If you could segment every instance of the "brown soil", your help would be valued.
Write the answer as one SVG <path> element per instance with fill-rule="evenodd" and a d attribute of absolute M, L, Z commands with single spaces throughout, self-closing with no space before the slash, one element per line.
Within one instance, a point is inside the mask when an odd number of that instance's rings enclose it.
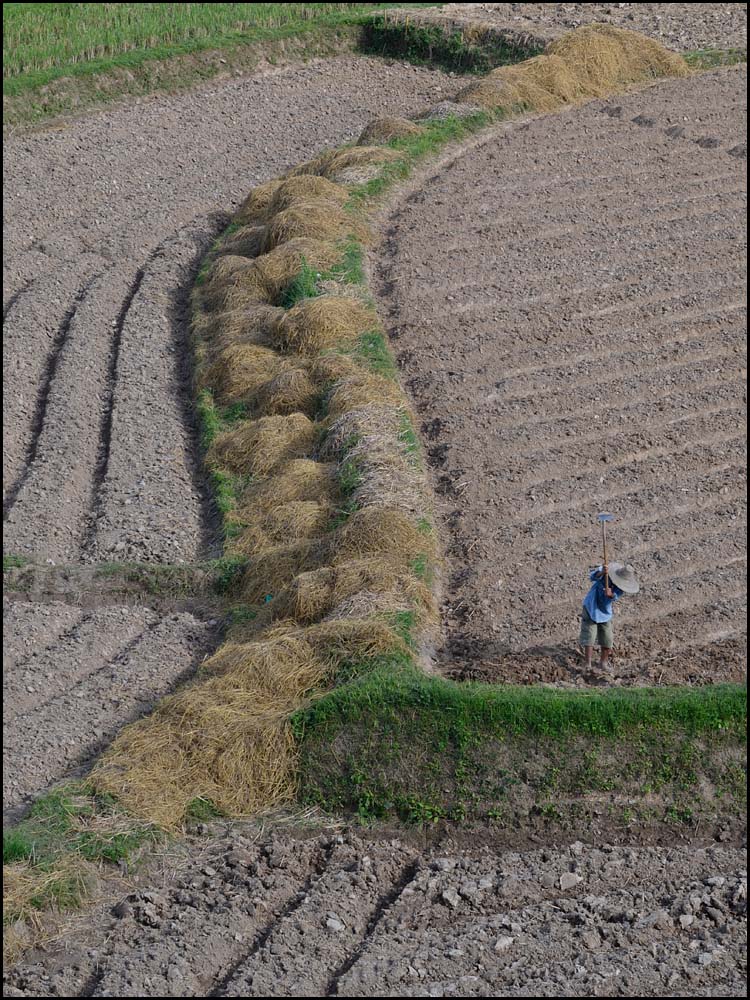
<path fill-rule="evenodd" d="M 743 68 L 667 82 L 627 97 L 504 126 L 422 178 L 384 224 L 375 280 L 395 351 L 419 416 L 436 488 L 440 535 L 448 541 L 444 587 L 445 643 L 438 659 L 454 675 L 500 680 L 613 683 L 664 683 L 738 680 L 743 676 L 745 605 L 744 387 L 746 312 L 744 258 L 746 189 L 744 131 L 747 77 Z M 614 510 L 610 557 L 635 564 L 643 591 L 617 605 L 617 660 L 611 673 L 584 676 L 576 650 L 579 611 L 589 568 L 601 560 L 596 512 Z"/>
<path fill-rule="evenodd" d="M 441 8 L 404 12 L 410 20 L 447 24 L 471 34 L 479 30 L 502 34 L 508 32 L 532 37 L 542 46 L 566 32 L 589 23 L 606 23 L 643 33 L 678 51 L 721 48 L 747 48 L 747 4 L 728 3 L 459 3 L 445 5 Z"/>
<path fill-rule="evenodd" d="M 147 608 L 110 606 L 88 611 L 63 604 L 35 604 L 9 601 L 4 604 L 3 628 L 5 636 L 3 690 L 4 762 L 3 804 L 6 820 L 20 813 L 25 805 L 55 781 L 69 776 L 85 765 L 107 745 L 123 725 L 146 712 L 184 677 L 190 674 L 216 643 L 216 621 L 202 622 L 187 613 L 161 615 Z"/>
<path fill-rule="evenodd" d="M 120 899 L 70 923 L 63 939 L 30 956 L 7 975 L 5 996 L 172 997 L 491 996 L 738 996 L 744 993 L 746 884 L 745 851 L 726 846 L 656 849 L 581 844 L 513 853 L 480 846 L 466 847 L 446 839 L 432 847 L 350 831 L 297 834 L 280 828 L 271 834 L 238 824 L 209 842 L 185 846 L 181 857 L 167 857 L 162 871 L 142 875 Z"/>

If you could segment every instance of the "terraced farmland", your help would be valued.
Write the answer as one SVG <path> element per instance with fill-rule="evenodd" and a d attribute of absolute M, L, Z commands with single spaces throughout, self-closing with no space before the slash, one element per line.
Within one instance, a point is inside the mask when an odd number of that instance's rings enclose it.
<path fill-rule="evenodd" d="M 392 317 L 391 337 L 423 425 L 449 548 L 444 611 L 448 637 L 439 659 L 448 668 L 498 680 L 574 679 L 581 674 L 574 650 L 587 568 L 599 561 L 597 511 L 616 511 L 612 558 L 634 563 L 645 585 L 637 598 L 620 602 L 616 678 L 625 683 L 737 680 L 745 670 L 745 464 L 746 211 L 745 70 L 730 70 L 659 84 L 642 93 L 504 127 L 429 175 L 386 222 L 377 274 L 383 311 Z"/>

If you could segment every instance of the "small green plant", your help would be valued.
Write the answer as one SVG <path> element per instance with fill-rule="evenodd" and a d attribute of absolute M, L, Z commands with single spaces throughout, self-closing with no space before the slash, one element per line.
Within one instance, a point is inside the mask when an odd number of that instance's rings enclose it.
<path fill-rule="evenodd" d="M 3 555 L 3 571 L 4 573 L 14 569 L 22 568 L 30 562 L 26 557 L 15 555 Z"/>
<path fill-rule="evenodd" d="M 187 818 L 196 822 L 210 822 L 224 815 L 215 805 L 211 800 L 204 798 L 195 798 L 190 803 L 187 810 Z"/>

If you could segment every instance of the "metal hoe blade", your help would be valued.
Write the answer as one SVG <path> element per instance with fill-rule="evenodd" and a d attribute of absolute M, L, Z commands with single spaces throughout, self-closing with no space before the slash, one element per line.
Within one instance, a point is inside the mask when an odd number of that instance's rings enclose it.
<path fill-rule="evenodd" d="M 610 513 L 600 513 L 597 518 L 600 523 L 606 523 L 610 522 L 614 520 L 614 515 Z"/>

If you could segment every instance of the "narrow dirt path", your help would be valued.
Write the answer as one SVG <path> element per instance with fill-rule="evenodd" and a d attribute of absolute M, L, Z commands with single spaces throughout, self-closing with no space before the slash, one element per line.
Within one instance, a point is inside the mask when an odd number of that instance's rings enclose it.
<path fill-rule="evenodd" d="M 577 620 L 590 566 L 599 560 L 596 512 L 614 510 L 613 558 L 633 562 L 644 584 L 640 595 L 618 605 L 618 652 L 614 680 L 623 683 L 741 680 L 744 669 L 746 499 L 744 489 L 745 428 L 746 248 L 745 68 L 672 81 L 617 99 L 505 126 L 420 182 L 384 224 L 383 244 L 375 254 L 378 292 L 404 378 L 421 418 L 444 532 L 449 541 L 444 617 L 448 639 L 440 657 L 449 670 L 498 680 L 602 682 L 599 675 L 583 677 L 575 656 Z"/>
<path fill-rule="evenodd" d="M 128 559 L 161 562 L 192 561 L 215 551 L 206 484 L 197 461 L 195 428 L 191 410 L 185 322 L 186 297 L 197 262 L 229 211 L 253 185 L 329 146 L 356 135 L 368 119 L 383 113 L 412 113 L 448 97 L 459 85 L 443 73 L 375 60 L 347 57 L 245 78 L 182 96 L 137 102 L 40 133 L 9 138 L 5 145 L 4 180 L 6 197 L 4 279 L 4 507 L 6 551 L 62 562 Z"/>
<path fill-rule="evenodd" d="M 281 829 L 263 835 L 238 825 L 206 844 L 195 844 L 183 858 L 139 881 L 114 908 L 95 912 L 71 924 L 64 939 L 11 970 L 5 995 L 107 997 L 151 996 L 260 997 L 704 996 L 741 996 L 746 940 L 746 853 L 733 847 L 627 848 L 577 843 L 567 847 L 511 852 L 446 843 L 428 850 L 407 842 L 347 831 L 299 836 Z"/>

